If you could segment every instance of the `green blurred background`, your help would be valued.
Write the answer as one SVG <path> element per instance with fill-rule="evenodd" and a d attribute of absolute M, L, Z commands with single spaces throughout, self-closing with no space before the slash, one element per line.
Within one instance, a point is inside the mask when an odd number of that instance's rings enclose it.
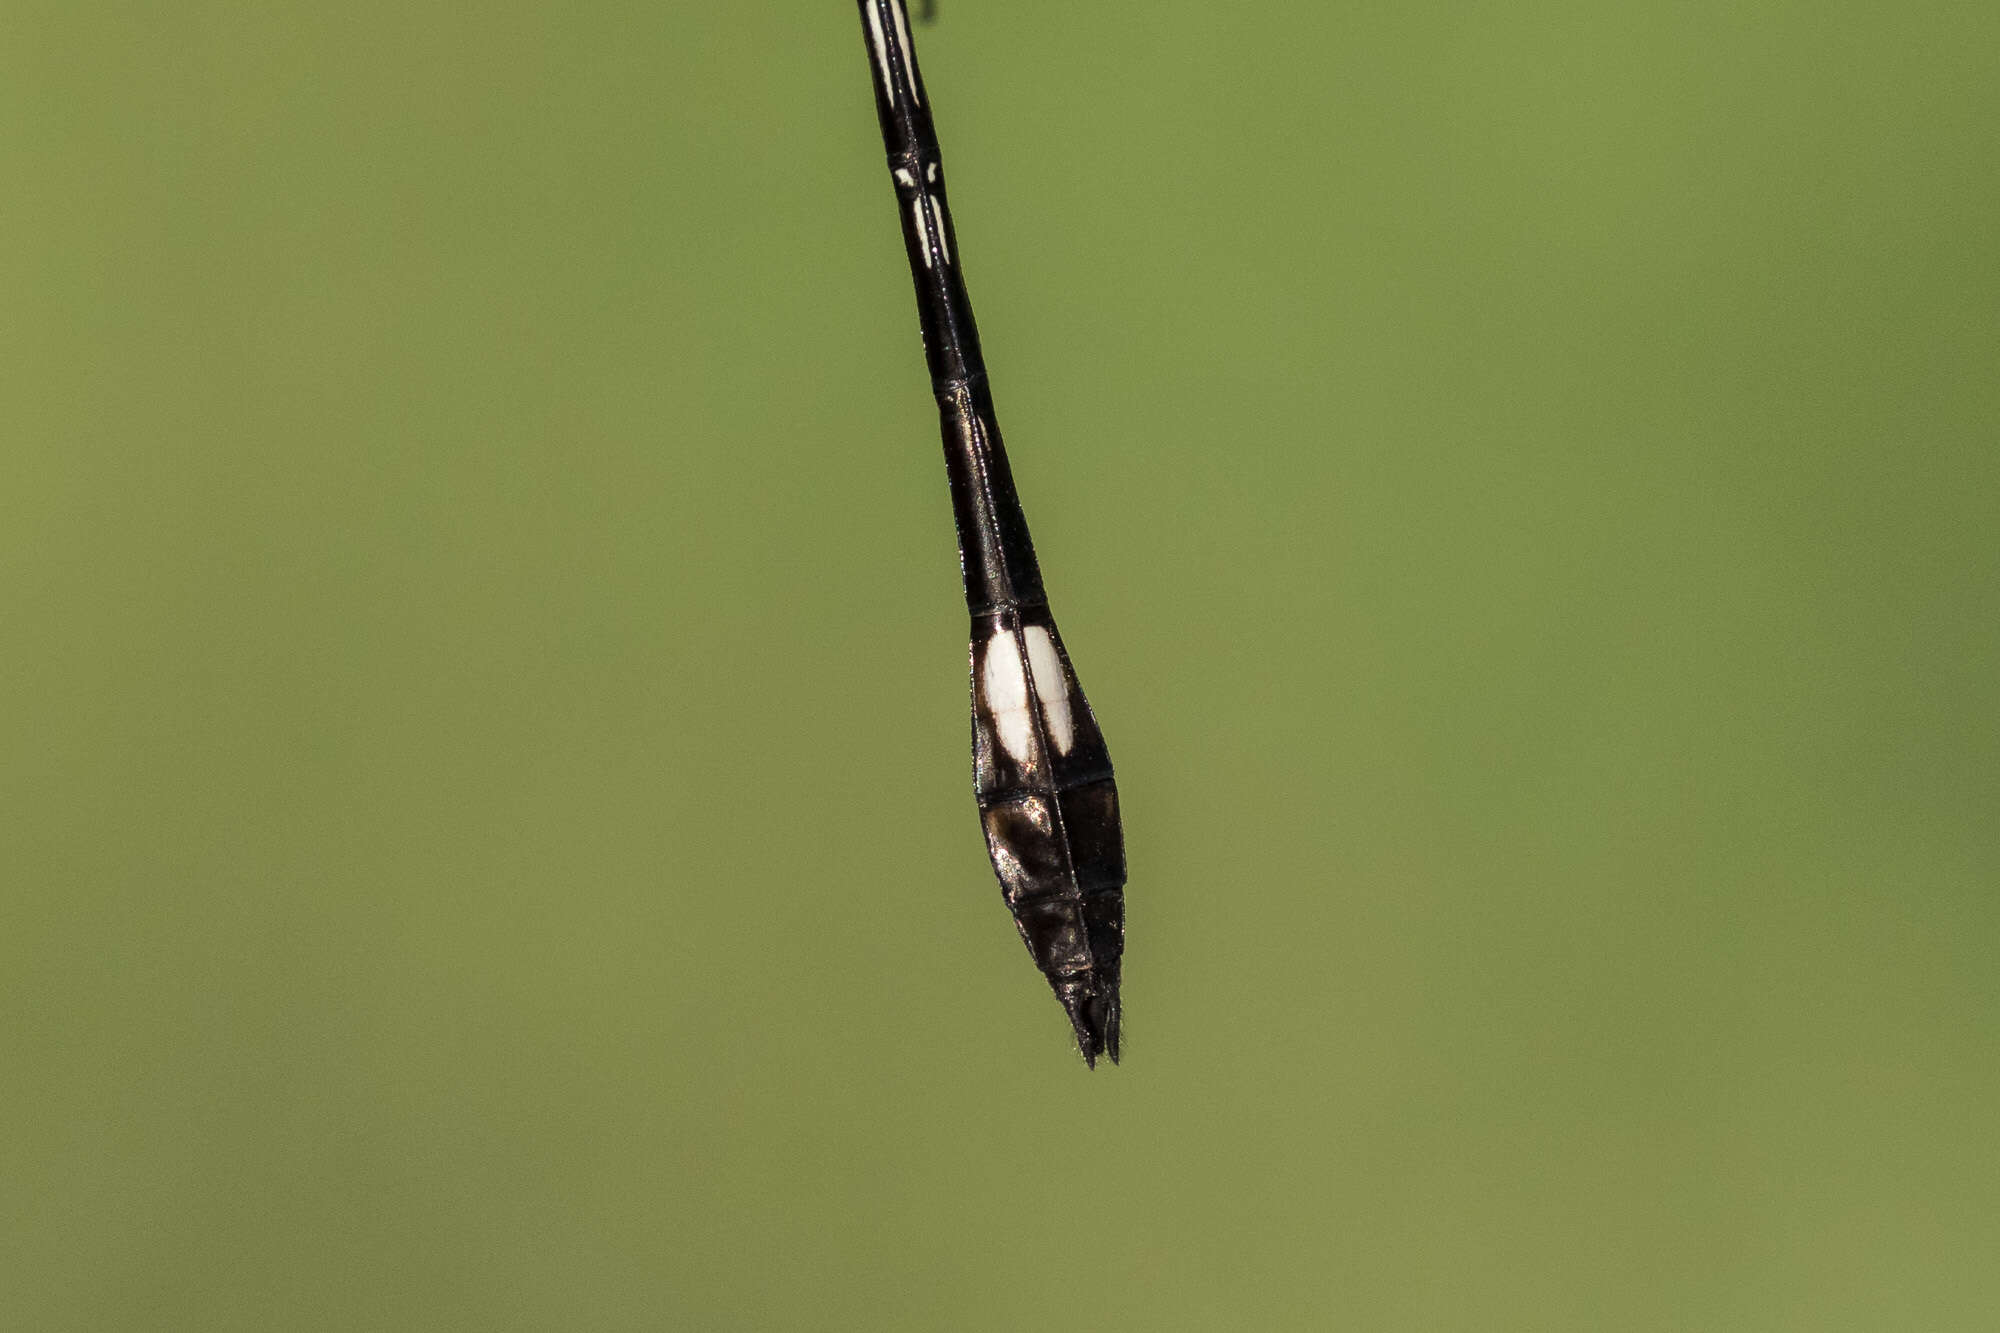
<path fill-rule="evenodd" d="M 1989 1330 L 2000 1326 L 2000 820 L 2000 10 L 1965 3 L 1149 5 L 950 0 L 921 40 L 1003 418 L 1061 619 L 1119 763 L 1131 860 L 1127 1065 L 1087 1074 L 1001 906 L 972 816 L 963 617 L 936 431 L 854 5 L 10 3 L 0 21 L 0 563 L 0 986 L 0 1324 L 25 1329 L 728 1329 Z"/>

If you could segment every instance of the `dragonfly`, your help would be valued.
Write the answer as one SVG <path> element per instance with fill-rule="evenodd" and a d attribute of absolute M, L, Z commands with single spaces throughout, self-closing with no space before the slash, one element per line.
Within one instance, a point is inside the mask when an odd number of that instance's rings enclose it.
<path fill-rule="evenodd" d="M 1021 938 L 1064 1009 L 1087 1067 L 1119 1059 L 1126 866 L 1118 796 L 1108 750 L 1056 625 L 1000 432 L 961 264 L 929 98 L 918 66 L 904 0 L 858 0 L 879 120 L 916 297 L 926 361 L 940 413 L 944 451 L 969 618 L 974 793 L 992 867 Z"/>

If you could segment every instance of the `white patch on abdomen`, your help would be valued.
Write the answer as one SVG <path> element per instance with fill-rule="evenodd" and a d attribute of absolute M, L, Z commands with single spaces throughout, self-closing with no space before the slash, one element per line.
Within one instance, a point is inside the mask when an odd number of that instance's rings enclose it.
<path fill-rule="evenodd" d="M 887 42 L 877 7 L 872 2 L 866 6 L 872 48 L 880 70 L 885 97 L 893 103 L 894 93 L 888 57 Z"/>
<path fill-rule="evenodd" d="M 900 0 L 891 0 L 891 8 L 898 36 L 903 62 L 906 68 L 914 68 L 910 54 L 912 47 L 903 6 Z M 920 106 L 923 100 L 919 90 L 913 75 L 910 80 L 912 97 Z"/>
<path fill-rule="evenodd" d="M 1018 762 L 1026 762 L 1030 752 L 1032 725 L 1028 704 L 1027 681 L 1023 671 L 1020 642 L 1012 631 L 1000 630 L 987 641 L 983 650 L 982 677 L 986 704 L 996 733 L 1004 750 Z"/>
<path fill-rule="evenodd" d="M 936 232 L 940 256 L 946 264 L 951 264 L 951 255 L 944 222 L 937 198 L 927 193 L 924 197 L 927 204 Z"/>
<path fill-rule="evenodd" d="M 914 223 L 925 268 L 934 268 L 934 259 L 926 224 L 925 196 L 912 197 L 911 204 Z"/>
<path fill-rule="evenodd" d="M 1075 740 L 1072 707 L 1068 696 L 1066 676 L 1051 635 L 1045 627 L 1030 625 L 1024 631 L 1028 660 L 1050 738 L 1060 754 L 1068 754 Z"/>

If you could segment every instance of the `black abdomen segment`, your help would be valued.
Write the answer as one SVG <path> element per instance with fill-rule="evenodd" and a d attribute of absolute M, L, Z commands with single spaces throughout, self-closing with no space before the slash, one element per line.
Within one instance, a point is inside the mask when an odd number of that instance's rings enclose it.
<path fill-rule="evenodd" d="M 946 199 L 941 159 L 902 0 L 859 0 L 881 126 L 917 298 L 926 357 L 939 407 L 971 632 L 974 786 L 992 864 L 1024 942 L 1065 1008 L 1087 1064 L 1102 1054 L 1118 1060 L 1125 865 L 1117 797 L 1108 753 L 1050 614 L 1036 557 L 999 433 Z"/>

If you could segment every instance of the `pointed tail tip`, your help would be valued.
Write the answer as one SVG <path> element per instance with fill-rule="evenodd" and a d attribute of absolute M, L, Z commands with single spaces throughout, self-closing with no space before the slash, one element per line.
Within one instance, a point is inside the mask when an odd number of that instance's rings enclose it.
<path fill-rule="evenodd" d="M 1062 1002 L 1070 1018 L 1080 1051 L 1088 1068 L 1094 1070 L 1099 1056 L 1106 1057 L 1114 1066 L 1119 1062 L 1120 1008 L 1116 990 L 1101 991 L 1094 986 L 1061 995 Z"/>

